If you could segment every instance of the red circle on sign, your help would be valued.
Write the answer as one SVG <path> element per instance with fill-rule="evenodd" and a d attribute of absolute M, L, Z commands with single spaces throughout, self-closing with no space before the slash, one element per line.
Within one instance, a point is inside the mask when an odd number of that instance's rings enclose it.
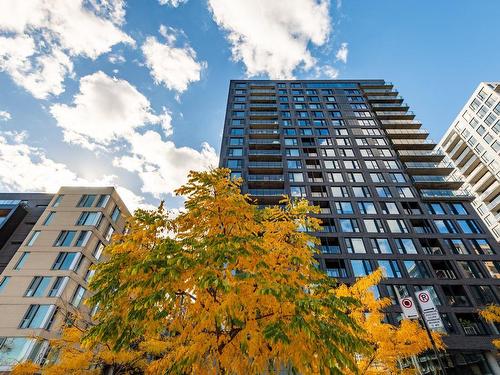
<path fill-rule="evenodd" d="M 420 301 L 424 302 L 424 303 L 429 301 L 429 298 L 428 294 L 424 293 L 420 293 L 418 297 Z"/>
<path fill-rule="evenodd" d="M 412 301 L 409 299 L 403 299 L 402 301 L 402 305 L 407 308 L 413 307 L 412 306 Z"/>

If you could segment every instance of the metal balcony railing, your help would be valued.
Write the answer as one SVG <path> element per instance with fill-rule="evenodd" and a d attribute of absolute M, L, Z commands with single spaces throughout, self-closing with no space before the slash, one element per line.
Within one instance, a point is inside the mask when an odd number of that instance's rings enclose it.
<path fill-rule="evenodd" d="M 284 181 L 284 176 L 282 175 L 248 175 L 247 180 L 248 181 L 259 181 L 257 182 L 266 181 L 274 181 L 279 182 Z"/>
<path fill-rule="evenodd" d="M 285 194 L 285 191 L 282 189 L 249 189 L 248 192 L 250 195 L 257 196 L 280 196 Z"/>
<path fill-rule="evenodd" d="M 420 192 L 421 196 L 427 198 L 439 197 L 454 198 L 459 198 L 470 199 L 474 197 L 470 195 L 470 194 L 464 191 L 458 190 L 451 190 L 441 189 L 437 190 L 429 189 L 421 189 Z"/>
<path fill-rule="evenodd" d="M 281 162 L 249 162 L 248 167 L 251 168 L 281 168 L 283 167 L 283 163 Z"/>
<path fill-rule="evenodd" d="M 248 154 L 252 156 L 265 155 L 274 155 L 278 156 L 282 155 L 282 151 L 280 150 L 272 149 L 274 150 L 263 150 L 257 149 L 259 150 L 250 150 L 249 149 Z"/>

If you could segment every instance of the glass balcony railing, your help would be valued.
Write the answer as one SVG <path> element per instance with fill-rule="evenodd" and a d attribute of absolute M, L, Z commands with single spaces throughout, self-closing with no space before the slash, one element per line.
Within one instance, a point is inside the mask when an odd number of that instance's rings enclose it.
<path fill-rule="evenodd" d="M 404 103 L 372 103 L 371 106 L 376 109 L 392 108 L 397 107 L 407 108 L 409 107 L 408 104 L 403 102 Z"/>
<path fill-rule="evenodd" d="M 435 145 L 436 143 L 434 140 L 430 139 L 410 139 L 412 140 L 406 139 L 395 139 L 391 141 L 395 144 L 403 144 L 422 145 Z"/>
<path fill-rule="evenodd" d="M 336 245 L 323 245 L 319 246 L 321 253 L 326 254 L 339 254 L 341 253 L 340 246 Z"/>
<path fill-rule="evenodd" d="M 256 101 L 260 100 L 265 101 L 274 101 L 276 100 L 276 96 L 253 96 L 249 99 L 252 101 Z"/>
<path fill-rule="evenodd" d="M 371 95 L 366 98 L 370 101 L 374 101 L 381 100 L 385 101 L 394 100 L 403 101 L 403 97 L 401 96 L 383 96 Z"/>
<path fill-rule="evenodd" d="M 277 125 L 280 123 L 276 120 L 250 120 L 249 123 L 251 125 L 267 125 L 265 124 L 273 125 Z"/>
<path fill-rule="evenodd" d="M 261 129 L 257 130 L 249 130 L 249 134 L 254 135 L 279 135 L 280 133 L 280 131 L 275 129 Z"/>
<path fill-rule="evenodd" d="M 252 108 L 277 108 L 277 104 L 275 103 L 251 103 L 250 106 Z"/>
<path fill-rule="evenodd" d="M 278 139 L 249 139 L 249 144 L 263 144 L 276 145 L 280 145 L 280 140 Z"/>
<path fill-rule="evenodd" d="M 406 115 L 410 116 L 414 116 L 414 113 L 411 111 L 376 111 L 376 114 L 379 116 L 406 116 Z"/>
<path fill-rule="evenodd" d="M 374 88 L 372 89 L 364 88 L 363 91 L 368 94 L 376 94 L 380 93 L 393 94 L 398 94 L 398 92 L 393 90 L 392 88 L 382 89 L 384 88 Z"/>
<path fill-rule="evenodd" d="M 398 120 L 392 119 L 394 120 L 380 120 L 380 121 L 383 125 L 400 124 L 410 124 L 421 125 L 421 123 L 420 121 L 412 120 L 403 120 L 405 119 Z"/>
<path fill-rule="evenodd" d="M 267 155 L 272 155 L 281 156 L 283 151 L 274 149 L 272 150 L 262 150 L 258 149 L 260 150 L 250 150 L 249 149 L 248 154 L 252 156 Z"/>
<path fill-rule="evenodd" d="M 423 162 L 405 162 L 405 166 L 408 168 L 422 168 L 426 169 L 435 168 L 453 168 L 453 165 L 450 163 L 443 163 Z"/>
<path fill-rule="evenodd" d="M 425 189 L 421 189 L 420 192 L 421 196 L 427 198 L 434 198 L 434 197 L 438 198 L 442 197 L 447 198 L 461 198 L 468 199 L 473 198 L 470 194 L 465 191 L 459 190 L 451 190 L 441 189 L 437 190 Z"/>
<path fill-rule="evenodd" d="M 279 182 L 284 181 L 284 179 L 283 175 L 248 175 L 247 180 L 248 181 L 260 182 L 263 181 L 275 181 Z"/>
<path fill-rule="evenodd" d="M 281 162 L 249 162 L 248 167 L 251 168 L 281 168 L 283 167 L 283 163 Z"/>
<path fill-rule="evenodd" d="M 248 192 L 250 195 L 257 196 L 281 196 L 285 194 L 285 191 L 282 189 L 249 189 Z"/>
<path fill-rule="evenodd" d="M 445 156 L 445 155 L 442 151 L 438 151 L 434 150 L 435 151 L 425 150 L 402 150 L 398 152 L 400 156 Z"/>
<path fill-rule="evenodd" d="M 252 111 L 251 113 L 250 111 L 250 116 L 277 116 L 278 114 L 278 112 L 274 111 Z"/>
<path fill-rule="evenodd" d="M 250 94 L 275 94 L 275 90 L 273 89 L 251 89 L 250 92 Z"/>
<path fill-rule="evenodd" d="M 428 135 L 429 133 L 427 130 L 423 129 L 386 129 L 387 134 L 391 135 Z"/>
<path fill-rule="evenodd" d="M 415 175 L 417 176 L 412 176 L 413 181 L 418 183 L 419 182 L 449 182 L 449 180 L 447 178 L 447 176 L 431 176 L 419 175 Z"/>

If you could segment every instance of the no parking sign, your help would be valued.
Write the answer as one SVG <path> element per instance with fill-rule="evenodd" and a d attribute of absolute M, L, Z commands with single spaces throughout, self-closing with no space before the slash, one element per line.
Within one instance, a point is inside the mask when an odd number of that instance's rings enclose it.
<path fill-rule="evenodd" d="M 417 310 L 417 309 L 413 300 L 411 297 L 406 297 L 399 300 L 400 305 L 404 314 L 405 318 L 410 319 L 417 319 L 419 316 Z"/>

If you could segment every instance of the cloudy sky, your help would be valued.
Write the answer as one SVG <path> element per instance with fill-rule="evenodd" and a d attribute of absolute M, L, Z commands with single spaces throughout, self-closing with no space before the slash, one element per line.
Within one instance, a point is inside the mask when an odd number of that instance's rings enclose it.
<path fill-rule="evenodd" d="M 116 185 L 129 206 L 154 205 L 164 199 L 171 208 L 180 207 L 183 199 L 173 196 L 173 190 L 184 182 L 188 171 L 217 165 L 229 79 L 241 78 L 383 78 L 394 83 L 435 139 L 440 138 L 479 81 L 500 80 L 497 16 L 500 12 L 498 0 L 466 1 L 457 0 L 405 2 L 398 0 L 361 1 L 355 0 L 131 0 L 0 0 L 0 191 L 56 191 L 60 185 Z"/>

